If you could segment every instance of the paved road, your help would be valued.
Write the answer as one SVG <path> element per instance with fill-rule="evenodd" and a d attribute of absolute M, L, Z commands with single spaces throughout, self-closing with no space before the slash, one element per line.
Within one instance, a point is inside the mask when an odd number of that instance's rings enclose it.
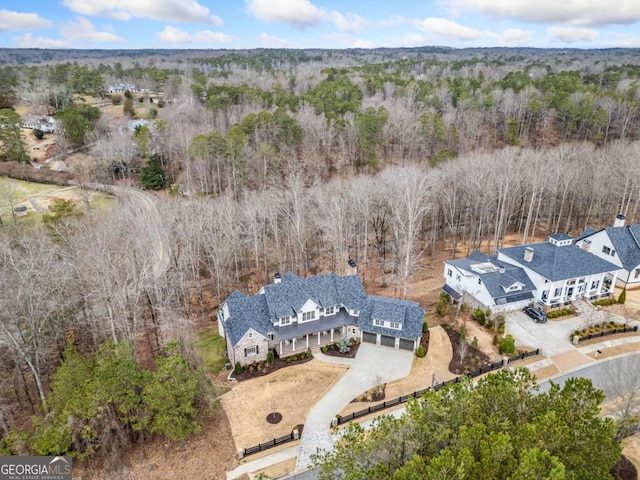
<path fill-rule="evenodd" d="M 613 395 L 611 377 L 613 372 L 627 371 L 629 375 L 638 375 L 640 371 L 638 368 L 638 362 L 640 362 L 640 351 L 634 354 L 617 357 L 610 359 L 605 359 L 551 379 L 553 382 L 562 386 L 569 378 L 582 377 L 591 379 L 594 386 L 603 391 L 607 397 Z M 548 392 L 550 387 L 549 381 L 540 382 L 540 392 Z"/>

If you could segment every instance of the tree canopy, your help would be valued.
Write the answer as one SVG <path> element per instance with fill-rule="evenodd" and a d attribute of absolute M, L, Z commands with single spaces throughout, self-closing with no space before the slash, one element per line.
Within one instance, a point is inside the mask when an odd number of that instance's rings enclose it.
<path fill-rule="evenodd" d="M 66 135 L 70 143 L 79 146 L 86 144 L 88 134 L 93 130 L 93 124 L 100 116 L 100 110 L 93 106 L 82 104 L 71 104 L 56 113 L 55 117 L 61 121 Z"/>
<path fill-rule="evenodd" d="M 441 479 L 563 479 L 610 478 L 609 472 L 621 456 L 621 447 L 615 436 L 615 426 L 611 420 L 599 418 L 600 404 L 604 397 L 603 393 L 593 387 L 590 380 L 581 378 L 569 379 L 562 388 L 554 384 L 548 393 L 538 393 L 534 378 L 525 368 L 488 375 L 475 385 L 468 379 L 438 391 L 430 391 L 422 398 L 409 403 L 406 414 L 398 419 L 388 416 L 377 419 L 369 432 L 354 422 L 349 425 L 334 451 L 317 456 L 321 479 L 392 479 L 396 480 Z"/>

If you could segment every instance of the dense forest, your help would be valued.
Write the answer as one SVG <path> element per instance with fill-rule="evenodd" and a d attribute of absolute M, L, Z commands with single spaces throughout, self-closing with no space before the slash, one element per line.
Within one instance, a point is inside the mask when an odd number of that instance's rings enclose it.
<path fill-rule="evenodd" d="M 236 287 L 254 293 L 276 270 L 310 274 L 331 270 L 343 274 L 348 258 L 358 261 L 366 284 L 395 285 L 397 296 L 405 296 L 415 266 L 444 250 L 451 256 L 500 248 L 505 235 L 515 233 L 525 242 L 555 232 L 579 233 L 587 226 L 609 225 L 620 212 L 632 223 L 640 220 L 640 64 L 635 50 L 434 49 L 202 51 L 96 51 L 0 50 L 0 154 L 7 162 L 28 160 L 17 127 L 19 105 L 34 113 L 54 115 L 61 126 L 54 137 L 76 180 L 167 190 L 156 202 L 161 225 L 151 224 L 143 208 L 122 194 L 107 211 L 60 203 L 35 230 L 5 221 L 0 233 L 0 282 L 6 290 L 0 302 L 2 374 L 0 425 L 4 433 L 3 451 L 72 451 L 90 455 L 118 424 L 117 446 L 126 445 L 146 434 L 158 433 L 180 438 L 195 430 L 194 411 L 183 412 L 184 430 L 164 430 L 153 394 L 162 395 L 153 374 L 138 372 L 128 361 L 154 372 L 178 371 L 194 387 L 183 395 L 194 408 L 208 404 L 192 342 L 196 321 L 209 319 L 218 303 Z M 110 391 L 62 391 L 61 375 L 75 368 L 97 385 L 105 370 L 122 361 L 131 374 Z M 154 243 L 161 235 L 169 255 L 169 266 L 159 274 Z M 78 400 L 93 395 L 112 406 L 109 417 Z M 144 111 L 147 122 L 131 132 L 126 125 Z M 137 92 L 109 93 L 111 85 L 134 85 Z M 104 105 L 122 107 L 121 116 L 102 113 Z M 84 152 L 90 160 L 74 165 L 71 153 Z M 120 397 L 127 388 L 138 393 L 133 399 Z M 72 397 L 77 410 L 62 408 Z M 67 416 L 78 420 L 65 427 Z"/>

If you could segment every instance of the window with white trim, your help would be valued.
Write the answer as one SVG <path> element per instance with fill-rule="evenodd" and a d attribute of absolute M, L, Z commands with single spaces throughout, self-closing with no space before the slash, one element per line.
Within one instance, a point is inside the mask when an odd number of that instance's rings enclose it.
<path fill-rule="evenodd" d="M 286 316 L 284 317 L 280 317 L 280 326 L 285 326 L 290 324 L 291 322 L 291 318 L 290 316 Z"/>
<path fill-rule="evenodd" d="M 377 319 L 373 319 L 373 322 L 374 326 L 384 327 L 385 322 L 382 320 Z"/>
<path fill-rule="evenodd" d="M 556 288 L 554 292 L 554 297 L 559 297 L 561 295 L 562 291 L 562 287 L 558 287 L 560 288 Z"/>
<path fill-rule="evenodd" d="M 607 255 L 610 255 L 611 251 L 611 248 L 607 246 L 603 246 L 602 250 L 602 254 L 603 253 Z"/>
<path fill-rule="evenodd" d="M 591 285 L 591 290 L 594 290 L 598 288 L 599 284 L 599 280 L 594 280 Z"/>
<path fill-rule="evenodd" d="M 636 268 L 634 275 L 634 279 L 638 279 L 640 276 L 640 268 L 638 268 L 637 270 Z"/>
<path fill-rule="evenodd" d="M 252 339 L 253 337 L 253 332 L 248 332 L 247 337 L 248 339 Z"/>
<path fill-rule="evenodd" d="M 452 277 L 452 271 L 449 267 L 449 269 L 447 269 L 447 275 L 450 277 Z"/>
<path fill-rule="evenodd" d="M 398 322 L 390 322 L 390 328 L 392 329 L 401 330 L 401 324 Z"/>
<path fill-rule="evenodd" d="M 316 316 L 315 317 L 316 313 L 315 310 L 313 311 L 307 312 L 303 312 L 302 320 L 303 322 L 313 320 L 315 320 Z"/>
<path fill-rule="evenodd" d="M 335 312 L 335 308 L 336 307 L 333 306 L 325 308 L 325 315 L 333 315 Z"/>
<path fill-rule="evenodd" d="M 250 356 L 256 355 L 258 352 L 259 351 L 258 346 L 252 346 L 244 349 L 245 357 Z"/>

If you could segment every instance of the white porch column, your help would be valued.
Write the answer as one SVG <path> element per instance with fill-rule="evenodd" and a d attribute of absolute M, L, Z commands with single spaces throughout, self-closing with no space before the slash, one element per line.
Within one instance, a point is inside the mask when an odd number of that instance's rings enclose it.
<path fill-rule="evenodd" d="M 296 338 L 293 338 L 292 341 L 292 351 L 295 351 L 296 343 Z"/>
<path fill-rule="evenodd" d="M 602 294 L 602 289 L 604 281 L 605 275 L 604 273 L 600 275 L 599 284 L 597 292 L 598 296 L 601 296 Z"/>
<path fill-rule="evenodd" d="M 343 326 L 342 329 L 342 335 L 345 336 L 346 334 L 346 326 Z"/>
<path fill-rule="evenodd" d="M 319 346 L 320 346 L 321 340 L 321 332 L 318 332 L 317 335 L 318 335 L 317 344 Z"/>
<path fill-rule="evenodd" d="M 309 334 L 307 334 L 306 337 L 306 347 L 304 347 L 308 349 L 309 347 Z"/>
<path fill-rule="evenodd" d="M 333 343 L 334 341 L 334 328 L 331 328 L 330 335 L 330 342 Z"/>
<path fill-rule="evenodd" d="M 282 341 L 280 341 L 279 344 L 279 355 L 282 355 L 283 352 L 282 347 Z"/>

